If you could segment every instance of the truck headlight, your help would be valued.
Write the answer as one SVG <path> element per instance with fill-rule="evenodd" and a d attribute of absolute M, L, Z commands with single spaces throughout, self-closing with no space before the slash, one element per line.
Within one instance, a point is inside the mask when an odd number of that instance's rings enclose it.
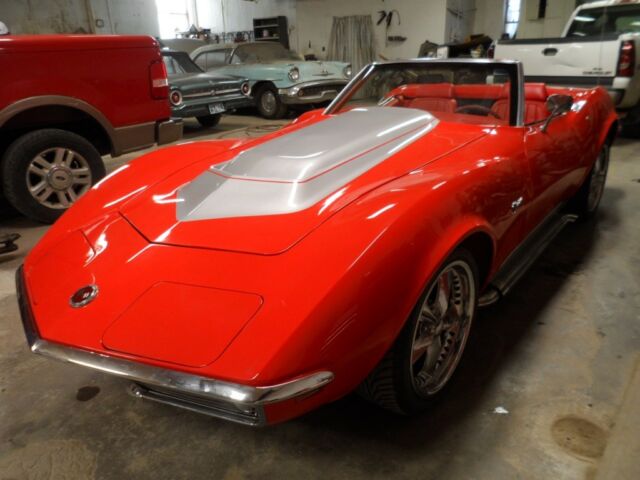
<path fill-rule="evenodd" d="M 297 67 L 293 67 L 289 72 L 288 75 L 291 81 L 297 81 L 300 79 L 300 75 L 299 71 Z"/>
<path fill-rule="evenodd" d="M 351 78 L 352 74 L 352 69 L 351 65 L 347 65 L 343 70 L 343 75 L 344 73 L 345 78 Z"/>

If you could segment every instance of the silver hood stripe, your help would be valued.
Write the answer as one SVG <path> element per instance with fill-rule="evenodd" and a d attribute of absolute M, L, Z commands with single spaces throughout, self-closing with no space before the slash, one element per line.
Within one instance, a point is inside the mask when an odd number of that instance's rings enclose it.
<path fill-rule="evenodd" d="M 346 184 L 382 162 L 404 147 L 431 131 L 439 122 L 432 115 L 420 110 L 383 107 L 354 109 L 264 143 L 240 153 L 229 161 L 214 166 L 177 191 L 177 220 L 184 221 L 293 213 L 308 208 L 337 191 Z"/>

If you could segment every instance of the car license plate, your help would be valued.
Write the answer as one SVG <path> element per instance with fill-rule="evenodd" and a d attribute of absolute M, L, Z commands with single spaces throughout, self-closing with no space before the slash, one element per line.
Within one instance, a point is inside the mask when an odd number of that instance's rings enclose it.
<path fill-rule="evenodd" d="M 215 104 L 210 104 L 208 105 L 210 114 L 214 114 L 223 113 L 225 110 L 224 104 L 220 103 L 213 103 Z"/>

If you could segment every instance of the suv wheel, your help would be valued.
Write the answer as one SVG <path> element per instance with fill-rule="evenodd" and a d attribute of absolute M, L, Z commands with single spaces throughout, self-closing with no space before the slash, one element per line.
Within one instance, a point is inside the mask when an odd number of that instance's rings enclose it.
<path fill-rule="evenodd" d="M 31 219 L 45 223 L 52 223 L 96 182 L 106 175 L 105 168 L 100 155 L 93 145 L 84 138 L 74 133 L 57 129 L 43 129 L 30 132 L 16 139 L 6 151 L 1 164 L 2 187 L 7 200 L 20 212 Z"/>

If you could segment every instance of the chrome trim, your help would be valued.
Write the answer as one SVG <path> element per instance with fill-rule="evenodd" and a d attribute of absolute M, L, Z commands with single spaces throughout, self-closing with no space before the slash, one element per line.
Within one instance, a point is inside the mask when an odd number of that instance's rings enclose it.
<path fill-rule="evenodd" d="M 82 366 L 140 383 L 174 391 L 177 395 L 181 393 L 207 399 L 244 407 L 259 407 L 296 398 L 314 393 L 334 380 L 334 373 L 327 371 L 322 371 L 270 386 L 249 386 L 149 365 L 96 352 L 63 345 L 42 339 L 38 332 L 28 298 L 21 266 L 16 273 L 16 286 L 20 311 L 26 338 L 32 352 L 47 357 L 64 362 Z"/>
<path fill-rule="evenodd" d="M 70 297 L 69 302 L 70 306 L 74 308 L 80 308 L 85 306 L 93 301 L 97 296 L 99 292 L 98 286 L 94 284 L 90 285 L 87 285 L 81 288 L 77 291 Z M 81 300 L 75 302 L 74 298 L 78 293 L 87 288 L 90 290 L 87 296 L 83 296 Z"/>
<path fill-rule="evenodd" d="M 349 82 L 342 78 L 335 78 L 333 79 L 319 80 L 299 83 L 291 87 L 278 89 L 278 93 L 282 96 L 291 97 L 293 98 L 286 98 L 285 101 L 297 100 L 310 102 L 314 97 L 298 97 L 298 92 L 306 88 L 329 86 L 333 87 L 337 86 L 341 86 L 340 91 L 342 91 L 347 86 Z M 334 88 L 330 91 L 338 94 L 338 90 Z M 320 97 L 325 93 L 324 91 L 321 95 L 316 97 Z"/>
<path fill-rule="evenodd" d="M 195 98 L 208 97 L 208 96 L 213 97 L 237 92 L 242 94 L 241 88 L 229 88 L 231 89 L 220 90 L 214 91 L 216 90 L 211 90 L 203 92 L 199 92 L 188 94 L 183 95 L 182 98 L 185 99 Z"/>

